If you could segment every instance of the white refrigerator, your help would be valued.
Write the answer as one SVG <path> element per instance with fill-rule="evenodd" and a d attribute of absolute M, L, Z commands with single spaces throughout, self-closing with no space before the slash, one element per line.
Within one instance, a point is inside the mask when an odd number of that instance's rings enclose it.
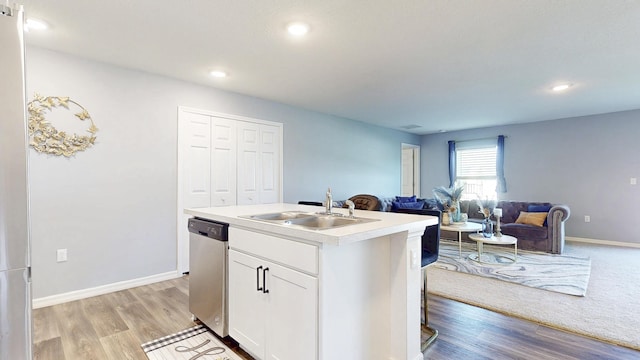
<path fill-rule="evenodd" d="M 26 109 L 24 46 L 23 30 L 24 18 L 22 9 L 0 4 L 0 360 L 32 359 L 31 318 L 31 278 L 29 236 L 29 211 Z"/>

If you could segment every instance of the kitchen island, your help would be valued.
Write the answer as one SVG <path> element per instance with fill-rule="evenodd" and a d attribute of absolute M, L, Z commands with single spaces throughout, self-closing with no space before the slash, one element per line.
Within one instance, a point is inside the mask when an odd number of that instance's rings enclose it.
<path fill-rule="evenodd" d="M 421 237 L 426 226 L 437 224 L 437 217 L 356 210 L 354 216 L 375 221 L 321 230 L 312 230 L 284 224 L 250 219 L 250 215 L 297 211 L 313 213 L 325 210 L 320 207 L 289 204 L 269 204 L 190 209 L 186 209 L 184 213 L 197 217 L 229 224 L 229 333 L 246 350 L 258 359 L 378 359 L 415 360 L 423 358 L 420 348 L 420 333 Z M 335 209 L 334 212 L 346 215 L 346 209 Z"/>

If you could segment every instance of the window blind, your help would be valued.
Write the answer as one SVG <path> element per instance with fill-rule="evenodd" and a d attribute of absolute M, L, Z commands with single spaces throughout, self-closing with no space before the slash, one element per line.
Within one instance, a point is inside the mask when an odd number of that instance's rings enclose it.
<path fill-rule="evenodd" d="M 496 166 L 497 146 L 492 146 L 490 147 L 460 149 L 456 151 L 457 177 L 462 179 L 467 178 L 474 178 L 478 179 L 483 178 L 496 178 Z"/>

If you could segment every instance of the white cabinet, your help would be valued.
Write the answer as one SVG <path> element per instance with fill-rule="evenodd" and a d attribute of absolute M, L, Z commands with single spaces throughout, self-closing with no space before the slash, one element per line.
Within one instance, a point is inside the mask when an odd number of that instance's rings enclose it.
<path fill-rule="evenodd" d="M 257 233 L 230 228 L 229 275 L 229 334 L 254 356 L 260 359 L 283 360 L 316 359 L 318 347 L 318 278 L 312 274 L 303 273 L 295 264 L 291 265 L 281 262 L 293 254 L 274 255 L 275 259 L 264 258 L 271 255 L 262 252 L 263 246 L 262 242 L 282 244 L 284 252 L 302 247 L 302 255 L 312 262 L 317 261 L 317 248 L 311 245 L 295 243 L 291 241 Z M 239 240 L 236 248 L 232 239 Z M 309 261 L 303 261 L 307 267 Z"/>

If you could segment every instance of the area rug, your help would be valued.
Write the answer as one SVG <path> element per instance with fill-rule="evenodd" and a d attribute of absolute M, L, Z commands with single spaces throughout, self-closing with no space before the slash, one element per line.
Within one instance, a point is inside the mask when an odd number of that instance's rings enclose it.
<path fill-rule="evenodd" d="M 141 345 L 149 360 L 166 360 L 170 359 L 175 360 L 205 359 L 210 360 L 242 360 L 203 325 L 200 325 L 145 343 Z"/>
<path fill-rule="evenodd" d="M 477 254 L 475 243 L 462 243 L 462 257 L 459 256 L 458 242 L 441 240 L 439 258 L 433 266 L 443 269 L 461 272 L 501 280 L 539 289 L 577 296 L 585 296 L 589 280 L 591 267 L 591 261 L 589 257 L 576 255 L 560 255 L 528 251 L 518 251 L 517 261 L 513 263 L 514 252 L 512 246 L 507 247 L 493 246 L 485 244 L 483 254 L 483 264 L 468 258 L 470 254 Z"/>
<path fill-rule="evenodd" d="M 571 242 L 567 242 L 564 249 L 567 254 L 586 255 L 591 258 L 591 275 L 589 281 L 589 290 L 586 296 L 582 297 L 541 290 L 491 278 L 472 275 L 465 273 L 440 269 L 433 266 L 428 267 L 428 289 L 429 293 L 531 321 L 564 330 L 589 336 L 609 342 L 640 350 L 640 337 L 637 332 L 640 327 L 640 260 L 640 249 Z"/>

